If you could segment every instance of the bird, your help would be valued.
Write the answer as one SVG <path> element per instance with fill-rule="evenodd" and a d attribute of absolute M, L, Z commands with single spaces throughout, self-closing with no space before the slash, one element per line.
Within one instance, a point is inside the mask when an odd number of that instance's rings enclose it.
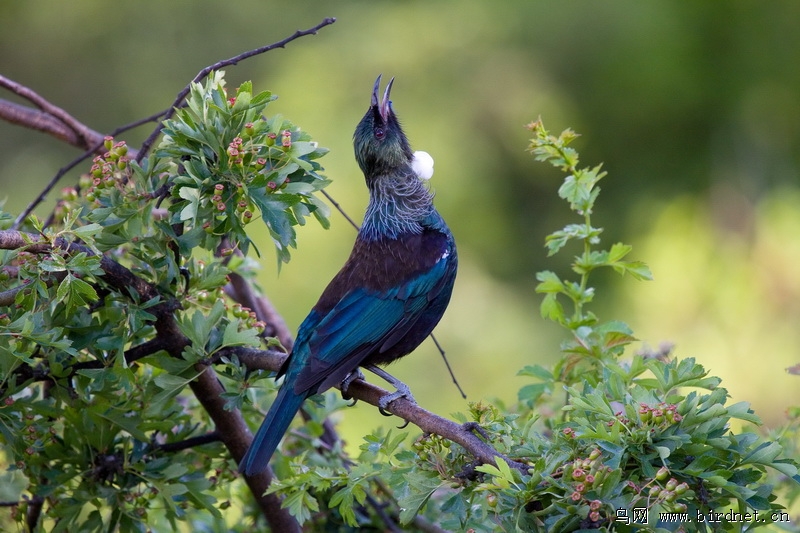
<path fill-rule="evenodd" d="M 377 76 L 369 108 L 356 127 L 353 139 L 355 158 L 364 175 L 369 194 L 369 202 L 349 258 L 331 281 L 300 326 L 292 350 L 275 377 L 284 379 L 275 399 L 240 464 L 239 470 L 246 475 L 255 475 L 265 470 L 281 439 L 306 398 L 339 384 L 344 393 L 353 380 L 362 377 L 359 368 L 363 367 L 388 381 L 397 390 L 383 396 L 378 403 L 382 410 L 401 396 L 414 402 L 409 387 L 380 368 L 410 353 L 429 335 L 441 319 L 450 300 L 457 272 L 457 253 L 453 234 L 433 204 L 433 194 L 427 185 L 433 162 L 428 153 L 415 157 L 389 98 L 394 78 L 388 82 L 383 97 L 379 99 L 381 76 Z"/>

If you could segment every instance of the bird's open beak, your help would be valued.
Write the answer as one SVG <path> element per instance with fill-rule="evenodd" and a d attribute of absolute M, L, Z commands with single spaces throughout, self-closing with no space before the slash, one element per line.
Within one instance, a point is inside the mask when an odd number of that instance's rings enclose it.
<path fill-rule="evenodd" d="M 393 84 L 394 78 L 391 78 L 386 87 L 383 97 L 379 102 L 378 96 L 382 75 L 379 75 L 376 80 L 372 94 L 371 105 L 377 108 L 384 123 L 387 121 L 391 102 L 389 98 L 391 89 Z"/>

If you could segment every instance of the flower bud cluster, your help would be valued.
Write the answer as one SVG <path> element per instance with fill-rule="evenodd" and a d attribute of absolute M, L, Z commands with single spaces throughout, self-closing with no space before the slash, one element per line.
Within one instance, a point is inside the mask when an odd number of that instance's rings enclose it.
<path fill-rule="evenodd" d="M 670 477 L 669 469 L 663 465 L 657 472 L 649 484 L 650 485 L 648 496 L 650 500 L 650 504 L 659 504 L 673 512 L 686 512 L 688 506 L 677 499 L 689 491 L 689 485 L 685 482 L 679 482 L 674 477 Z"/>
<path fill-rule="evenodd" d="M 202 305 L 207 305 L 212 306 L 218 301 L 224 302 L 225 294 L 223 287 L 218 287 L 217 289 L 209 291 L 207 290 L 199 290 L 195 295 L 196 302 Z"/>
<path fill-rule="evenodd" d="M 235 302 L 232 307 L 229 309 L 234 317 L 242 320 L 243 327 L 250 328 L 255 328 L 260 334 L 265 330 L 266 326 L 264 322 L 257 319 L 256 313 L 249 308 Z"/>
<path fill-rule="evenodd" d="M 24 424 L 24 428 L 21 432 L 22 441 L 25 445 L 25 455 L 32 456 L 36 454 L 47 443 L 56 443 L 58 432 L 55 426 L 51 424 L 43 424 L 44 420 L 40 417 L 28 411 L 23 416 Z M 24 458 L 17 462 L 18 468 L 21 462 L 24 469 Z"/>
<path fill-rule="evenodd" d="M 227 187 L 224 183 L 218 182 L 213 185 L 212 194 L 209 199 L 216 214 L 215 219 L 220 222 L 225 221 L 230 214 L 235 214 L 243 224 L 247 224 L 253 220 L 253 206 L 246 194 L 245 187 L 241 184 L 237 184 L 234 191 L 228 191 L 232 187 Z M 214 226 L 211 221 L 206 221 L 202 226 L 205 232 L 209 234 L 213 234 L 215 230 Z M 233 213 L 229 213 L 229 202 L 233 205 Z"/>
<path fill-rule="evenodd" d="M 86 199 L 90 202 L 97 203 L 106 192 L 117 187 L 126 174 L 123 172 L 128 168 L 129 159 L 127 155 L 128 147 L 124 141 L 114 142 L 114 138 L 107 135 L 104 139 L 104 146 L 107 150 L 103 155 L 95 157 L 89 175 L 81 180 L 81 185 L 85 192 Z M 66 189 L 61 193 L 66 201 L 72 195 L 72 191 Z"/>
<path fill-rule="evenodd" d="M 284 150 L 288 150 L 292 145 L 292 139 L 291 132 L 288 130 L 284 130 L 282 133 L 282 141 L 281 143 Z"/>
<path fill-rule="evenodd" d="M 602 500 L 587 500 L 587 492 L 601 488 L 600 487 L 612 472 L 612 468 L 603 463 L 601 449 L 593 448 L 587 457 L 580 457 L 565 465 L 563 472 L 563 479 L 570 484 L 573 490 L 569 497 L 571 501 L 577 504 L 583 502 L 589 505 L 588 519 L 594 522 L 599 522 L 602 518 L 600 511 L 603 505 Z"/>
<path fill-rule="evenodd" d="M 670 471 L 666 466 L 662 466 L 651 479 L 645 479 L 645 484 L 640 486 L 631 481 L 626 482 L 627 486 L 631 489 L 638 495 L 645 495 L 646 488 L 647 506 L 659 505 L 669 512 L 675 512 L 679 513 L 686 512 L 687 506 L 680 498 L 684 498 L 694 497 L 694 493 L 690 491 L 688 483 L 679 481 L 670 475 Z"/>
<path fill-rule="evenodd" d="M 229 145 L 227 151 L 229 158 L 229 163 L 232 165 L 243 165 L 243 139 L 237 136 L 233 140 Z"/>
<path fill-rule="evenodd" d="M 641 402 L 638 409 L 639 421 L 638 425 L 646 428 L 653 429 L 658 428 L 663 429 L 679 422 L 683 419 L 682 415 L 678 412 L 678 406 L 675 404 L 669 404 L 662 402 L 653 407 Z M 612 427 L 618 422 L 628 427 L 631 427 L 631 420 L 625 416 L 622 412 L 617 412 L 615 418 L 608 421 L 608 427 Z"/>
<path fill-rule="evenodd" d="M 246 188 L 257 174 L 273 170 L 268 158 L 270 150 L 287 152 L 292 147 L 292 132 L 287 129 L 282 131 L 278 142 L 278 134 L 272 132 L 264 133 L 267 125 L 262 118 L 255 121 L 246 123 L 240 134 L 229 143 L 226 151 L 229 166 L 238 176 L 233 201 L 230 195 L 224 195 L 226 185 L 234 180 L 226 179 L 215 184 L 210 199 L 216 213 L 216 221 L 224 221 L 230 214 L 230 205 L 242 223 L 247 225 L 254 217 L 254 207 L 246 192 Z M 266 185 L 267 192 L 273 193 L 284 189 L 290 181 L 288 177 L 280 181 L 269 181 Z M 209 235 L 215 232 L 214 224 L 207 222 L 202 226 Z M 286 157 L 281 154 L 275 157 Z M 263 152 L 266 147 L 267 153 Z"/>
<path fill-rule="evenodd" d="M 682 415 L 677 412 L 678 406 L 675 404 L 669 404 L 662 402 L 655 407 L 651 407 L 646 404 L 641 403 L 638 411 L 640 420 L 644 424 L 663 428 L 682 421 Z"/>

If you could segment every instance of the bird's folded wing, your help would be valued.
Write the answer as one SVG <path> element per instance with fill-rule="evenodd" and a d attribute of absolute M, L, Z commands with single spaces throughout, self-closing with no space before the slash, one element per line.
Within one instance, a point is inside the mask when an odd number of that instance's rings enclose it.
<path fill-rule="evenodd" d="M 418 274 L 386 291 L 368 291 L 361 288 L 351 291 L 323 317 L 319 320 L 309 335 L 304 348 L 309 351 L 306 361 L 295 382 L 295 392 L 300 393 L 315 388 L 325 389 L 339 383 L 369 355 L 377 349 L 382 352 L 388 350 L 404 336 L 416 324 L 431 301 L 442 291 L 446 284 L 441 281 L 448 276 L 448 258 L 443 258 L 428 271 Z"/>

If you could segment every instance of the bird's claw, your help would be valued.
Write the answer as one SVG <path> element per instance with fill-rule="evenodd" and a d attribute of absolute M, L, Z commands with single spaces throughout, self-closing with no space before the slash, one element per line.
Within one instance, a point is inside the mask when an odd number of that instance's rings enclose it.
<path fill-rule="evenodd" d="M 405 398 L 412 403 L 417 403 L 410 391 L 410 388 L 401 382 L 399 382 L 394 385 L 398 388 L 395 392 L 387 394 L 381 397 L 378 402 L 379 410 L 384 416 L 391 416 L 391 414 L 387 413 L 386 409 L 390 403 L 400 398 Z"/>
<path fill-rule="evenodd" d="M 379 412 L 384 416 L 392 416 L 392 413 L 385 410 L 390 403 L 402 397 L 415 404 L 416 402 L 407 386 L 404 389 L 403 386 L 393 393 L 382 396 L 379 400 Z M 405 420 L 404 424 L 398 427 L 398 429 L 404 429 L 411 422 Z"/>
<path fill-rule="evenodd" d="M 350 407 L 354 406 L 358 400 L 352 397 L 348 392 L 349 387 L 352 383 L 354 381 L 358 379 L 364 379 L 364 375 L 359 368 L 348 374 L 341 383 L 340 388 L 341 393 L 344 400 L 351 400 L 352 398 L 352 403 L 349 404 Z"/>
<path fill-rule="evenodd" d="M 461 428 L 465 431 L 479 434 L 483 438 L 488 441 L 490 440 L 490 436 L 486 430 L 475 421 L 462 424 Z"/>

